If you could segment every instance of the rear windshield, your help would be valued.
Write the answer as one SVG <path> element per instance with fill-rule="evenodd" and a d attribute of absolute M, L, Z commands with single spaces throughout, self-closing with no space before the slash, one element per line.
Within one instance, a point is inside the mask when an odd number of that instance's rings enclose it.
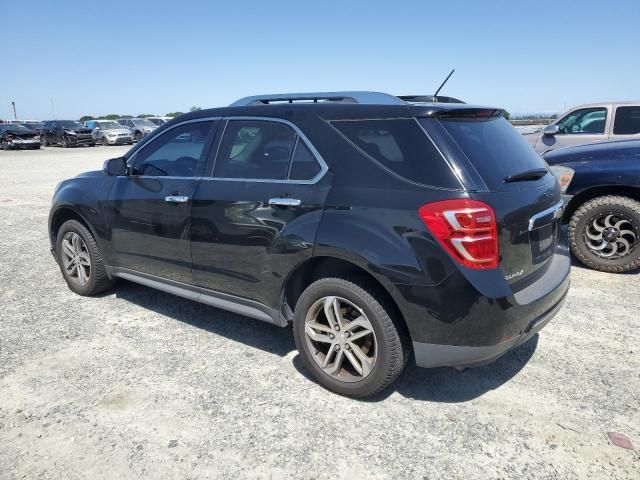
<path fill-rule="evenodd" d="M 533 169 L 545 168 L 545 164 L 541 158 L 507 120 L 500 116 L 489 119 L 459 119 L 453 118 L 441 119 L 441 123 L 457 143 L 472 163 L 489 188 L 499 188 L 507 177 Z"/>
<path fill-rule="evenodd" d="M 331 122 L 333 126 L 371 158 L 387 169 L 408 180 L 422 184 L 441 188 L 460 189 L 460 184 L 443 158 L 417 122 L 413 119 L 383 119 L 379 120 L 344 120 Z"/>

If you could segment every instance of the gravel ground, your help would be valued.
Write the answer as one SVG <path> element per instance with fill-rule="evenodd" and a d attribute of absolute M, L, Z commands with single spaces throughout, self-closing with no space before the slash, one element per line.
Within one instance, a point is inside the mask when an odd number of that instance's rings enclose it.
<path fill-rule="evenodd" d="M 122 281 L 114 291 L 95 299 L 76 296 L 67 288 L 49 252 L 46 224 L 52 190 L 58 181 L 83 171 L 100 167 L 103 160 L 125 151 L 120 146 L 65 150 L 52 147 L 33 152 L 0 152 L 0 399 L 0 478 L 307 478 L 550 478 L 640 479 L 640 333 L 638 319 L 640 276 L 604 274 L 574 266 L 572 288 L 563 310 L 541 334 L 492 365 L 460 372 L 450 369 L 409 369 L 390 390 L 370 401 L 354 401 L 328 393 L 309 379 L 295 351 L 291 330 L 279 328 Z M 635 442 L 635 452 L 612 445 L 606 434 L 619 431 Z"/>

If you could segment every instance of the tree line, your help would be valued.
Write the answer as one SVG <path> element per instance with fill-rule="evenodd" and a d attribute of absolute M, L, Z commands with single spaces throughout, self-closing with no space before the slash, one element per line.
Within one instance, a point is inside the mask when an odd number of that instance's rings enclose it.
<path fill-rule="evenodd" d="M 140 114 L 135 116 L 127 114 L 119 115 L 121 114 L 107 114 L 109 115 L 97 116 L 83 115 L 78 121 L 83 122 L 90 120 L 116 120 L 120 118 L 124 119 L 133 118 L 144 118 L 156 116 L 155 114 Z M 176 117 L 184 114 L 184 112 L 178 111 L 166 113 L 164 116 L 169 117 Z M 201 110 L 201 107 L 197 106 L 193 106 L 189 109 L 192 112 Z"/>

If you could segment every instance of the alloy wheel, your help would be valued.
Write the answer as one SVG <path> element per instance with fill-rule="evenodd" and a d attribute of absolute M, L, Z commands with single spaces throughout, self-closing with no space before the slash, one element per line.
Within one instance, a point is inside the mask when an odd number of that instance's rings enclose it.
<path fill-rule="evenodd" d="M 67 278 L 72 282 L 81 287 L 85 286 L 89 281 L 91 270 L 91 259 L 86 245 L 82 238 L 76 232 L 67 232 L 64 236 L 62 242 L 62 259 L 64 271 Z"/>
<path fill-rule="evenodd" d="M 367 377 L 372 371 L 376 363 L 378 346 L 374 328 L 362 309 L 350 301 L 336 296 L 327 296 L 316 301 L 308 311 L 305 321 L 305 339 L 314 360 L 319 368 L 327 374 L 336 379 L 343 382 L 357 382 Z"/>
<path fill-rule="evenodd" d="M 592 253 L 599 257 L 612 260 L 624 257 L 636 248 L 638 241 L 638 233 L 639 228 L 630 217 L 622 213 L 616 212 L 604 212 L 594 217 L 588 221 L 585 227 L 584 236 L 585 245 L 589 248 Z"/>

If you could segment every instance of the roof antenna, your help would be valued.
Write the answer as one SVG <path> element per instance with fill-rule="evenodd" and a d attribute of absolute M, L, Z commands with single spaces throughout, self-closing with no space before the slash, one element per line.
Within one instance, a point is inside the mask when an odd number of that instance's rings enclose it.
<path fill-rule="evenodd" d="M 436 97 L 440 91 L 447 82 L 452 75 L 455 71 L 455 69 L 452 69 L 452 70 L 442 83 L 438 89 L 436 91 L 433 96 Z"/>

